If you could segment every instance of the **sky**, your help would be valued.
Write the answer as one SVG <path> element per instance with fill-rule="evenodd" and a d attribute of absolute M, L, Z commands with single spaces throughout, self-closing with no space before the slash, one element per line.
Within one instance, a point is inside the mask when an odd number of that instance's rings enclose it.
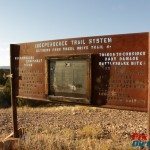
<path fill-rule="evenodd" d="M 129 33 L 146 32 L 150 32 L 150 0 L 23 0 L 0 0 L 0 66 L 7 66 L 10 64 L 9 59 L 10 58 L 9 51 L 9 45 L 11 44 L 44 40 L 60 39 L 76 37 L 103 35 L 118 34 Z"/>

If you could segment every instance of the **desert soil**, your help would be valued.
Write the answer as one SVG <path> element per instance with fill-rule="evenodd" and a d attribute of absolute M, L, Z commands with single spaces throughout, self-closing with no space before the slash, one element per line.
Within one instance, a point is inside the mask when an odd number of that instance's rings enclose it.
<path fill-rule="evenodd" d="M 146 112 L 142 112 L 122 110 L 111 109 L 92 107 L 85 106 L 81 106 L 75 105 L 77 106 L 68 106 L 46 107 L 32 108 L 28 107 L 18 108 L 18 117 L 19 127 L 24 127 L 29 138 L 29 133 L 36 135 L 36 134 L 55 135 L 57 134 L 60 138 L 66 138 L 62 136 L 68 136 L 68 138 L 72 140 L 89 138 L 93 137 L 97 140 L 103 141 L 107 141 L 109 143 L 113 143 L 113 145 L 123 145 L 126 140 L 129 147 L 132 142 L 130 137 L 132 133 L 146 133 L 148 121 L 147 120 L 148 117 Z M 0 140 L 4 139 L 8 135 L 12 132 L 12 127 L 11 108 L 7 109 L 0 109 Z M 70 135 L 72 131 L 74 136 Z"/>

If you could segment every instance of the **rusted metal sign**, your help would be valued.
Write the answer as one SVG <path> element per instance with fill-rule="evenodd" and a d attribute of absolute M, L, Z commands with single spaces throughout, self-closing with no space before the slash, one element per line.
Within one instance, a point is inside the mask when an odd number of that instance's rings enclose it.
<path fill-rule="evenodd" d="M 137 33 L 133 34 L 111 35 L 102 36 L 86 37 L 66 39 L 35 42 L 29 43 L 11 44 L 11 60 L 13 79 L 12 81 L 14 89 L 15 97 L 39 100 L 49 100 L 53 101 L 56 100 L 74 102 L 108 107 L 115 108 L 147 111 L 148 99 L 148 71 L 149 33 Z"/>

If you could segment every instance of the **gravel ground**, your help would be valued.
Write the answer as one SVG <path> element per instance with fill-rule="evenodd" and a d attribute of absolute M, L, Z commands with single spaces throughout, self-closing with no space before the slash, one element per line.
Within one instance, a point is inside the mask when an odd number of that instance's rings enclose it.
<path fill-rule="evenodd" d="M 27 131 L 27 132 L 32 130 L 34 132 L 40 131 L 49 130 L 54 133 L 58 132 L 63 129 L 67 129 L 76 130 L 80 129 L 86 126 L 91 126 L 95 127 L 96 126 L 100 128 L 103 132 L 103 137 L 101 133 L 101 138 L 108 138 L 106 139 L 112 138 L 112 135 L 123 141 L 125 139 L 129 139 L 131 134 L 135 132 L 142 133 L 146 133 L 147 125 L 148 124 L 147 117 L 148 119 L 147 113 L 143 112 L 129 111 L 125 110 L 121 110 L 102 108 L 84 106 L 80 106 L 76 105 L 78 106 L 65 106 L 53 107 L 31 108 L 27 107 L 19 108 L 18 111 L 18 115 L 19 127 L 24 127 Z M 0 140 L 2 139 L 12 131 L 11 110 L 12 109 L 0 109 Z"/>

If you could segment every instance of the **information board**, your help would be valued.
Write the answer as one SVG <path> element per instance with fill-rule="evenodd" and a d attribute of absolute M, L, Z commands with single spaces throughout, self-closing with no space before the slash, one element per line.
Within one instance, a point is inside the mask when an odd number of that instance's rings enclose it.
<path fill-rule="evenodd" d="M 13 77 L 12 81 L 15 95 L 14 97 L 37 100 L 56 100 L 74 102 L 114 108 L 121 108 L 135 110 L 142 110 L 147 111 L 148 97 L 148 63 L 149 41 L 149 32 L 145 33 L 141 33 L 127 34 L 86 37 L 64 39 L 33 42 L 17 44 L 11 44 L 11 65 Z"/>

